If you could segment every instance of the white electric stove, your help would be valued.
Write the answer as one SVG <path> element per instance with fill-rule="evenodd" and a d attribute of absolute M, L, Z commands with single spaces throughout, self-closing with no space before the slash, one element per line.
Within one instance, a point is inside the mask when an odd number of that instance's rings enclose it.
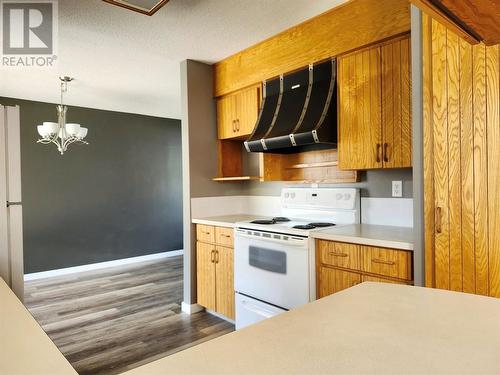
<path fill-rule="evenodd" d="M 360 223 L 360 198 L 358 189 L 346 188 L 291 188 L 281 190 L 281 213 L 275 217 L 264 217 L 253 221 L 236 223 L 235 236 L 235 267 L 234 274 L 236 297 L 236 330 L 309 302 L 315 299 L 315 259 L 314 242 L 309 236 L 311 232 L 325 230 L 336 226 Z"/>

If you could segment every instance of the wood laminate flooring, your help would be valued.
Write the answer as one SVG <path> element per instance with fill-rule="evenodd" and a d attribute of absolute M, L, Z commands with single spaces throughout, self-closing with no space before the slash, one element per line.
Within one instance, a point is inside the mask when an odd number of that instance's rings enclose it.
<path fill-rule="evenodd" d="M 205 312 L 189 315 L 181 312 L 182 288 L 182 255 L 160 260 L 26 282 L 25 288 L 25 305 L 44 330 L 80 375 L 92 374 L 107 375 L 117 374 L 235 330 L 233 325 Z"/>

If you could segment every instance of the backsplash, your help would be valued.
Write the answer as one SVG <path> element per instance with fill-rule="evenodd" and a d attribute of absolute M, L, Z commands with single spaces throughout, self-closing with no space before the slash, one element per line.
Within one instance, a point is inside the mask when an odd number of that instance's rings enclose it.
<path fill-rule="evenodd" d="M 281 215 L 280 196 L 225 196 L 221 197 L 191 198 L 191 208 L 192 218 L 198 218 L 236 214 L 243 214 L 269 216 L 274 216 Z M 413 227 L 413 199 L 409 198 L 361 198 L 361 217 L 362 223 L 378 225 L 386 225 L 408 227 Z"/>
<path fill-rule="evenodd" d="M 413 198 L 361 198 L 361 219 L 363 224 L 384 225 L 406 227 L 413 227 Z"/>

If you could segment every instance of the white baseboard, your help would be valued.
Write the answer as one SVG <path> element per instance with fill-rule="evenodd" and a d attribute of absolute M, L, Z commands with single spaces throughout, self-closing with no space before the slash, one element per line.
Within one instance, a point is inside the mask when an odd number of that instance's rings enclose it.
<path fill-rule="evenodd" d="M 86 265 L 72 267 L 47 271 L 28 274 L 24 274 L 24 281 L 30 281 L 53 277 L 89 271 L 113 267 L 136 263 L 153 260 L 161 259 L 176 256 L 183 255 L 184 251 L 182 250 L 176 250 L 174 251 L 164 252 L 160 253 L 123 259 L 111 261 L 97 263 Z"/>
<path fill-rule="evenodd" d="M 181 304 L 181 308 L 182 312 L 189 314 L 193 314 L 204 310 L 204 307 L 198 304 L 190 304 L 183 302 Z"/>

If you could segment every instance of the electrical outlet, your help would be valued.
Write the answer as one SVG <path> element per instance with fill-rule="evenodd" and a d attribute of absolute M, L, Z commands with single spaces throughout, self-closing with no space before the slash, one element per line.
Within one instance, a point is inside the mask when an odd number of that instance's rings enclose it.
<path fill-rule="evenodd" d="M 402 197 L 403 195 L 402 189 L 403 189 L 402 185 L 402 181 L 392 181 L 392 197 Z"/>

